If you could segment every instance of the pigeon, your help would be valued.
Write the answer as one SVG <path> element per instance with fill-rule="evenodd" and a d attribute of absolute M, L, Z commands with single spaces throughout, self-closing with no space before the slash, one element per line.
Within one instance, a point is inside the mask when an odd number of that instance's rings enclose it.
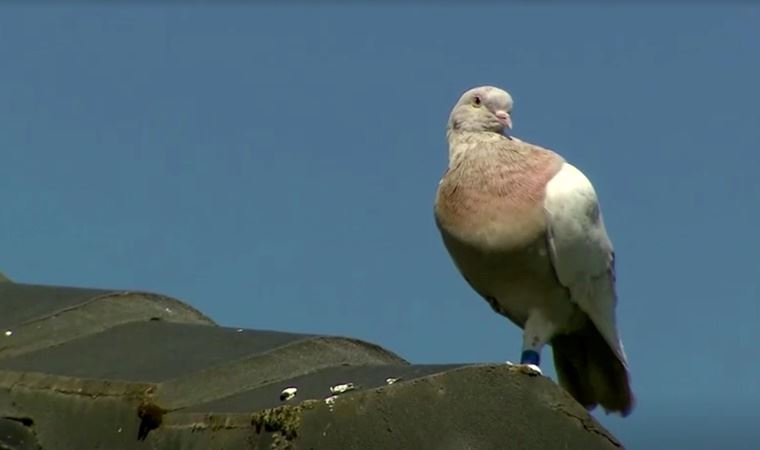
<path fill-rule="evenodd" d="M 539 374 L 542 347 L 551 344 L 559 384 L 586 409 L 591 410 L 600 405 L 608 413 L 614 412 L 626 416 L 632 411 L 635 401 L 631 387 L 627 360 L 616 325 L 615 254 L 604 225 L 596 192 L 587 177 L 557 153 L 511 136 L 513 99 L 509 93 L 496 87 L 484 86 L 467 90 L 453 107 L 448 122 L 449 165 L 438 186 L 434 210 L 436 223 L 444 244 L 456 267 L 473 290 L 486 300 L 494 310 L 524 330 L 519 370 Z"/>

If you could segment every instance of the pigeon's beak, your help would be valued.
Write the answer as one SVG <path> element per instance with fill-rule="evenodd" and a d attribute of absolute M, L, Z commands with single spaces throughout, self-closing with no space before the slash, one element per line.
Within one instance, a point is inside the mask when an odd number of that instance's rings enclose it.
<path fill-rule="evenodd" d="M 512 122 L 511 117 L 509 113 L 505 111 L 496 111 L 494 114 L 498 120 L 504 127 L 508 129 L 512 129 Z"/>

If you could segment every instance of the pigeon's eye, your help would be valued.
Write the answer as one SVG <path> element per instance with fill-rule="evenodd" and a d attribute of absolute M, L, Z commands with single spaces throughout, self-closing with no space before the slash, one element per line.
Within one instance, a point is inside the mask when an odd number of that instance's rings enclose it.
<path fill-rule="evenodd" d="M 473 104 L 476 106 L 480 106 L 482 102 L 482 100 L 480 96 L 479 95 L 475 95 L 473 100 Z"/>

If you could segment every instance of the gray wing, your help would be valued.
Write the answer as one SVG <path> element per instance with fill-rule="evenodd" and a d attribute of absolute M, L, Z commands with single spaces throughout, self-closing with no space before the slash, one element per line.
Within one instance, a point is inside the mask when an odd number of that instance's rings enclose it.
<path fill-rule="evenodd" d="M 616 301 L 614 263 L 614 251 L 605 229 L 596 194 L 590 181 L 575 166 L 565 163 L 561 169 L 547 185 L 544 206 L 547 219 L 549 247 L 554 268 L 560 283 L 570 291 L 571 298 L 589 317 L 622 364 L 627 368 L 627 362 L 623 347 L 616 326 L 615 313 Z"/>

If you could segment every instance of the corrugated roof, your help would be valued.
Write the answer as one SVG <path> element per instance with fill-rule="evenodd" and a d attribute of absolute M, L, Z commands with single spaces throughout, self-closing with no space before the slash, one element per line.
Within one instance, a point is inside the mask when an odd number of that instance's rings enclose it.
<path fill-rule="evenodd" d="M 192 307 L 168 297 L 147 293 L 3 283 L 0 287 L 0 449 L 172 449 L 288 449 L 468 449 L 525 448 L 610 449 L 620 445 L 577 403 L 547 378 L 529 376 L 503 365 L 415 365 L 378 346 L 351 338 L 229 328 L 217 325 Z"/>

